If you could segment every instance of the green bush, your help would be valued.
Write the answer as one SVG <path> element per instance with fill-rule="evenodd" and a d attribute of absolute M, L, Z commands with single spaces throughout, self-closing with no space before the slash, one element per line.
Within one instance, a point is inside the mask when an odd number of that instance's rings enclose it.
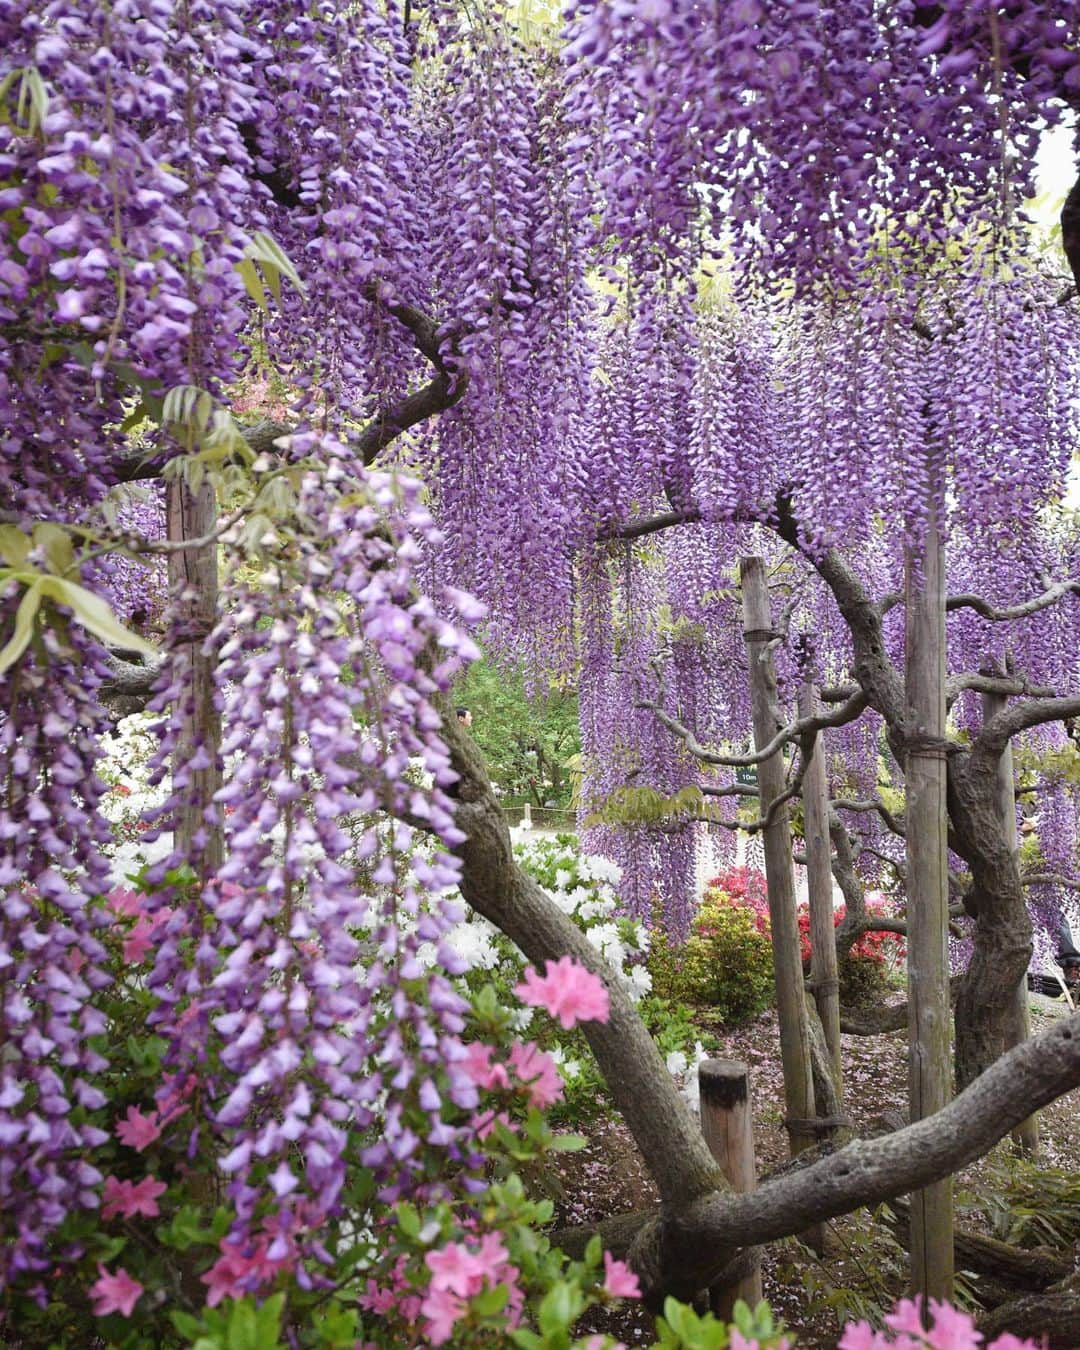
<path fill-rule="evenodd" d="M 691 928 L 691 936 L 683 947 L 673 946 L 660 929 L 653 932 L 649 963 L 654 989 L 660 997 L 709 1007 L 726 1023 L 746 1021 L 769 1005 L 773 995 L 774 979 L 771 945 L 768 935 L 760 931 L 753 911 L 720 890 L 709 888 Z"/>
<path fill-rule="evenodd" d="M 876 955 L 850 954 L 838 960 L 839 995 L 841 1003 L 847 1005 L 856 1005 L 879 1002 L 881 997 L 892 990 L 889 968 Z"/>

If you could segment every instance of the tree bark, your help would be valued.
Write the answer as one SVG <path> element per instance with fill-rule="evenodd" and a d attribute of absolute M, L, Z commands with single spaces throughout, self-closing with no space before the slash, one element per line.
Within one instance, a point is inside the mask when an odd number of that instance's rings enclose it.
<path fill-rule="evenodd" d="M 1019 868 L 1019 844 L 1016 825 L 1016 800 L 1012 749 L 1011 742 L 1006 745 L 999 760 L 996 778 L 998 811 L 1004 840 L 1015 865 Z M 1022 1043 L 1031 1035 L 1030 1013 L 1026 974 L 1018 981 L 1007 1014 L 1005 1037 L 1007 1049 Z M 1013 1134 L 1013 1141 L 1019 1153 L 1035 1158 L 1039 1148 L 1039 1117 L 1032 1115 Z M 986 691 L 981 698 L 984 721 L 988 721 L 1007 706 L 1007 695 Z"/>
<path fill-rule="evenodd" d="M 811 1123 L 815 1110 L 804 993 L 804 985 L 795 900 L 791 841 L 787 810 L 781 806 L 764 830 L 765 860 L 772 943 L 774 959 L 788 1135 L 792 1155 L 815 1143 Z M 768 643 L 774 637 L 763 561 L 750 556 L 740 561 L 743 604 L 743 633 L 748 656 L 755 745 L 759 751 L 777 734 L 777 685 Z M 768 817 L 770 804 L 786 790 L 783 753 L 779 750 L 756 766 L 761 817 Z"/>
<path fill-rule="evenodd" d="M 1080 1343 L 1080 1293 L 1046 1293 L 1026 1296 L 1002 1305 L 979 1318 L 977 1326 L 988 1342 L 1007 1330 L 1017 1337 L 1030 1337 L 1048 1350 L 1075 1350 Z"/>
<path fill-rule="evenodd" d="M 945 595 L 943 550 L 938 530 L 936 500 L 931 497 L 922 550 L 910 549 L 907 560 L 906 597 L 905 695 L 907 703 L 906 820 L 909 1028 L 909 1098 L 911 1119 L 915 1122 L 940 1110 L 951 1097 L 951 1078 L 948 928 L 947 778 L 945 736 Z M 910 1267 L 913 1292 L 927 1298 L 951 1300 L 953 1291 L 952 1184 L 947 1178 L 912 1196 Z"/>
<path fill-rule="evenodd" d="M 819 733 L 804 776 L 802 792 L 809 900 L 811 951 L 811 987 L 831 1061 L 837 1093 L 842 1093 L 842 1069 L 837 942 L 834 922 L 833 883 L 829 819 L 828 788 L 823 733 Z M 813 686 L 809 681 L 803 686 L 800 699 L 800 717 L 813 717 L 817 701 Z"/>
<path fill-rule="evenodd" d="M 217 544 L 213 543 L 196 549 L 187 549 L 168 554 L 168 575 L 173 604 L 174 660 L 180 695 L 175 715 L 179 720 L 179 732 L 172 763 L 174 787 L 179 789 L 180 802 L 175 823 L 175 845 L 202 881 L 214 875 L 222 863 L 224 844 L 221 809 L 213 800 L 222 783 L 220 755 L 221 722 L 215 699 L 216 656 L 206 651 L 205 642 L 218 620 Z M 172 541 L 201 538 L 212 533 L 216 522 L 216 494 L 210 479 L 205 477 L 196 492 L 181 478 L 172 478 L 166 486 L 167 537 Z M 197 751 L 203 751 L 210 761 L 207 767 L 191 768 L 191 762 Z"/>

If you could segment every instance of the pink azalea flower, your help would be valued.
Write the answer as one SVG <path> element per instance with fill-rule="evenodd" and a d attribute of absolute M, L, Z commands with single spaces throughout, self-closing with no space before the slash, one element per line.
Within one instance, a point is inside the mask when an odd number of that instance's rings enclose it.
<path fill-rule="evenodd" d="M 90 1288 L 89 1293 L 94 1301 L 93 1312 L 95 1316 L 102 1317 L 118 1311 L 125 1318 L 131 1316 L 135 1305 L 144 1290 L 143 1286 L 135 1280 L 121 1267 L 113 1274 L 109 1274 L 103 1264 L 99 1263 L 98 1268 L 100 1277 Z"/>
<path fill-rule="evenodd" d="M 452 1335 L 455 1324 L 467 1310 L 467 1305 L 463 1300 L 445 1289 L 432 1288 L 424 1299 L 421 1305 L 421 1311 L 426 1320 L 426 1335 L 431 1344 L 437 1346 L 446 1342 Z"/>
<path fill-rule="evenodd" d="M 497 1124 L 501 1124 L 514 1131 L 514 1127 L 507 1112 L 495 1112 L 490 1110 L 474 1116 L 471 1121 L 479 1139 L 484 1140 L 493 1132 Z"/>
<path fill-rule="evenodd" d="M 529 1104 L 544 1109 L 562 1099 L 562 1084 L 555 1062 L 552 1057 L 532 1042 L 524 1043 L 514 1042 L 509 1055 L 510 1063 L 519 1081 L 527 1090 Z"/>
<path fill-rule="evenodd" d="M 135 1107 L 129 1107 L 126 1120 L 117 1123 L 115 1133 L 121 1142 L 141 1152 L 160 1136 L 161 1132 L 157 1110 L 144 1115 Z"/>
<path fill-rule="evenodd" d="M 140 964 L 152 946 L 152 936 L 156 925 L 154 921 L 141 915 L 123 943 L 122 952 L 125 962 L 132 964 Z"/>
<path fill-rule="evenodd" d="M 509 1087 L 509 1078 L 504 1065 L 492 1062 L 492 1047 L 476 1042 L 471 1042 L 466 1048 L 466 1055 L 460 1063 L 468 1077 L 479 1087 L 485 1090 L 496 1090 Z"/>
<path fill-rule="evenodd" d="M 607 1022 L 609 1015 L 609 994 L 600 979 L 568 956 L 564 956 L 554 963 L 547 961 L 545 976 L 540 976 L 532 966 L 526 968 L 524 981 L 513 990 L 524 1004 L 545 1008 L 565 1029 L 570 1029 L 581 1021 Z"/>
<path fill-rule="evenodd" d="M 432 1272 L 431 1289 L 448 1291 L 464 1298 L 469 1297 L 477 1288 L 483 1267 L 464 1245 L 452 1241 L 440 1250 L 428 1252 L 425 1257 L 425 1263 Z"/>
<path fill-rule="evenodd" d="M 103 1198 L 102 1219 L 109 1219 L 118 1213 L 128 1219 L 140 1214 L 146 1217 L 156 1217 L 160 1213 L 156 1199 L 167 1190 L 167 1186 L 150 1175 L 136 1184 L 126 1180 L 122 1181 L 111 1175 L 105 1181 Z"/>
<path fill-rule="evenodd" d="M 1021 1340 L 1007 1331 L 986 1346 L 986 1350 L 1041 1350 L 1034 1340 L 1026 1339 Z"/>
<path fill-rule="evenodd" d="M 641 1292 L 638 1278 L 624 1262 L 613 1258 L 609 1252 L 604 1251 L 605 1276 L 603 1286 L 604 1293 L 613 1298 L 641 1298 Z"/>
<path fill-rule="evenodd" d="M 135 891 L 125 888 L 116 888 L 109 892 L 106 898 L 110 909 L 118 916 L 134 917 L 140 913 L 143 898 Z"/>
<path fill-rule="evenodd" d="M 887 1326 L 896 1331 L 910 1333 L 921 1337 L 924 1333 L 921 1314 L 921 1296 L 917 1295 L 914 1299 L 900 1299 L 893 1312 L 886 1314 L 884 1320 Z"/>
<path fill-rule="evenodd" d="M 974 1320 L 968 1314 L 953 1308 L 950 1304 L 931 1299 L 930 1304 L 933 1317 L 933 1326 L 926 1334 L 926 1344 L 936 1350 L 972 1350 L 978 1343 L 975 1331 Z"/>
<path fill-rule="evenodd" d="M 374 1279 L 368 1278 L 366 1286 L 366 1292 L 358 1296 L 357 1301 L 362 1308 L 379 1316 L 384 1316 L 392 1311 L 397 1301 L 397 1296 L 392 1290 L 379 1288 Z"/>
<path fill-rule="evenodd" d="M 866 1321 L 846 1325 L 838 1345 L 838 1350 L 886 1350 L 887 1344 L 886 1340 L 873 1330 Z"/>

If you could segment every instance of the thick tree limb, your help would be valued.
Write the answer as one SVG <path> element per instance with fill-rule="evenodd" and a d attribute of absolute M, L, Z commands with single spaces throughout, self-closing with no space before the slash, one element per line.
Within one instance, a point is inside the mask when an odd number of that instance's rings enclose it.
<path fill-rule="evenodd" d="M 874 1036 L 902 1030 L 907 1027 L 908 1013 L 907 1002 L 899 1004 L 865 1009 L 842 1009 L 841 1020 L 841 1029 L 843 1033 L 861 1036 Z M 963 976 L 955 975 L 950 978 L 950 1002 L 955 1003 Z"/>
<path fill-rule="evenodd" d="M 367 466 L 371 464 L 382 450 L 404 432 L 455 405 L 465 394 L 470 379 L 465 369 L 451 369 L 443 352 L 444 331 L 436 321 L 415 307 L 401 301 L 383 300 L 374 286 L 368 286 L 365 293 L 374 302 L 379 303 L 411 334 L 415 348 L 435 369 L 435 376 L 422 387 L 377 412 L 371 423 L 357 438 L 355 448 Z M 115 470 L 118 481 L 127 482 L 160 477 L 165 462 L 160 455 L 132 455 L 117 465 Z M 244 435 L 255 454 L 270 450 L 276 440 L 295 432 L 295 427 L 283 423 L 263 422 Z"/>
<path fill-rule="evenodd" d="M 710 750 L 699 742 L 693 732 L 654 701 L 640 699 L 636 706 L 653 712 L 662 725 L 683 741 L 690 753 L 703 763 L 732 767 L 747 767 L 761 763 L 789 744 L 808 736 L 812 737 L 825 728 L 842 726 L 856 719 L 867 708 L 867 699 L 861 690 L 857 690 L 842 706 L 832 713 L 825 713 L 794 721 L 782 728 L 761 750 L 745 754 L 726 754 Z"/>
<path fill-rule="evenodd" d="M 971 755 L 973 761 L 982 757 L 999 758 L 1009 740 L 1023 731 L 1046 723 L 1080 716 L 1080 695 L 1034 699 L 1011 705 L 985 722 L 972 746 Z"/>
<path fill-rule="evenodd" d="M 864 800 L 860 799 L 838 798 L 832 801 L 832 807 L 857 813 L 876 812 L 890 831 L 901 838 L 905 837 L 905 831 L 902 821 L 896 817 L 880 799 L 876 798 Z"/>
<path fill-rule="evenodd" d="M 921 1188 L 964 1167 L 985 1152 L 1031 1112 L 1080 1085 L 1080 1015 L 1075 1015 L 1008 1053 L 938 1113 L 878 1139 L 854 1141 L 815 1162 L 765 1181 L 749 1194 L 713 1193 L 685 1207 L 664 1207 L 658 1213 L 625 1215 L 598 1227 L 606 1242 L 615 1235 L 641 1278 L 646 1298 L 653 1302 L 665 1291 L 686 1298 L 715 1281 L 739 1250 L 801 1232 L 814 1223 Z M 579 1247 L 587 1232 L 579 1231 Z"/>
<path fill-rule="evenodd" d="M 576 926 L 515 862 L 504 815 L 488 781 L 483 764 L 467 733 L 451 714 L 444 719 L 443 734 L 460 780 L 456 788 L 456 824 L 468 836 L 458 849 L 463 865 L 461 891 L 465 901 L 510 937 L 533 963 L 551 962 L 567 954 L 598 975 L 608 988 L 611 1007 L 609 1023 L 588 1022 L 582 1027 L 618 1107 L 647 1163 L 665 1204 L 681 1205 L 714 1188 L 726 1186 L 696 1122 L 673 1083 L 653 1039 L 641 1021 L 621 981 Z"/>
<path fill-rule="evenodd" d="M 1068 1292 L 1055 1293 L 1050 1291 L 1039 1294 L 1030 1294 L 1008 1302 L 980 1316 L 976 1324 L 988 1343 L 1006 1330 L 1019 1337 L 1031 1338 L 1049 1350 L 1074 1350 L 1080 1342 L 1080 1293 Z"/>
<path fill-rule="evenodd" d="M 1028 1250 L 957 1227 L 954 1231 L 954 1244 L 957 1268 L 992 1276 L 997 1280 L 1027 1290 L 1044 1290 L 1072 1274 L 1072 1262 L 1050 1252 Z M 889 1201 L 889 1207 L 896 1216 L 896 1227 L 901 1241 L 906 1242 L 910 1209 L 905 1201 L 894 1199 Z"/>
<path fill-rule="evenodd" d="M 1061 873 L 1049 871 L 1024 873 L 1021 878 L 1022 885 L 1026 887 L 1037 885 L 1051 885 L 1074 890 L 1080 890 L 1080 879 L 1074 878 Z"/>
<path fill-rule="evenodd" d="M 969 607 L 991 622 L 1007 622 L 1027 617 L 1055 604 L 1068 594 L 1080 595 L 1080 579 L 1070 579 L 1050 586 L 1038 596 L 1013 606 L 995 607 L 977 595 L 968 593 L 951 596 L 946 599 L 946 610 L 950 612 Z"/>
<path fill-rule="evenodd" d="M 678 1248 L 688 1255 L 695 1247 L 755 1244 L 787 1236 L 823 1219 L 847 1212 L 855 1205 L 875 1203 L 920 1188 L 968 1165 L 1037 1109 L 1080 1086 L 1080 1015 L 1073 1015 L 1004 1055 L 942 1110 L 881 1139 L 856 1142 L 793 1176 L 765 1183 L 750 1195 L 708 1196 L 675 1224 Z"/>
<path fill-rule="evenodd" d="M 982 693 L 1041 698 L 1054 697 L 1057 691 L 1049 687 L 1033 685 L 1024 677 L 1003 676 L 969 672 L 948 678 L 946 685 L 946 703 L 951 707 L 960 692 L 970 690 Z"/>

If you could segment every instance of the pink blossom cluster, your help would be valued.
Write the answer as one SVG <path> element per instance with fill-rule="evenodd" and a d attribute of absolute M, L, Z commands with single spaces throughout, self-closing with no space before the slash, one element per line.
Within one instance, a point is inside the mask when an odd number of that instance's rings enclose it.
<path fill-rule="evenodd" d="M 901 1300 L 893 1311 L 885 1316 L 886 1331 L 876 1331 L 864 1321 L 846 1325 L 837 1350 L 979 1350 L 1041 1350 L 1035 1341 L 1019 1338 L 1007 1332 L 988 1343 L 976 1329 L 972 1316 L 945 1303 L 931 1298 L 929 1326 L 923 1324 L 921 1298 Z"/>
<path fill-rule="evenodd" d="M 609 995 L 601 980 L 569 956 L 564 956 L 555 961 L 546 962 L 545 974 L 541 976 L 531 965 L 525 969 L 523 982 L 515 987 L 515 994 L 526 1005 L 545 1009 L 565 1029 L 571 1029 L 580 1022 L 589 1021 L 607 1022 L 609 1015 Z"/>

